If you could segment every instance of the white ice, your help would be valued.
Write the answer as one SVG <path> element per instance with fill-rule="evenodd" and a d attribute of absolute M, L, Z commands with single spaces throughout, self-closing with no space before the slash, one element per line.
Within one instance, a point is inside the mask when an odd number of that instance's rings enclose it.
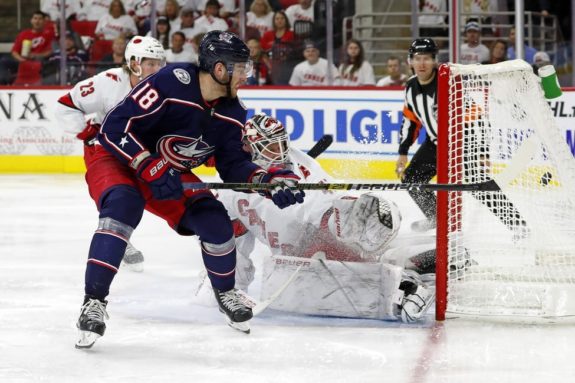
<path fill-rule="evenodd" d="M 569 324 L 535 325 L 495 323 L 454 319 L 436 325 L 430 314 L 423 324 L 411 325 L 378 321 L 312 317 L 267 311 L 252 321 L 252 334 L 246 335 L 230 329 L 215 308 L 192 304 L 192 298 L 202 264 L 197 244 L 192 238 L 176 236 L 160 219 L 146 214 L 132 241 L 146 256 L 145 271 L 140 274 L 121 269 L 112 286 L 108 308 L 110 316 L 106 333 L 91 350 L 75 350 L 75 325 L 82 299 L 84 270 L 89 243 L 97 222 L 97 214 L 81 176 L 0 175 L 0 382 L 246 382 L 389 382 L 393 383 L 456 382 L 571 382 L 575 380 L 575 329 Z M 406 225 L 419 216 L 416 208 L 401 191 L 389 196 L 401 205 Z"/>

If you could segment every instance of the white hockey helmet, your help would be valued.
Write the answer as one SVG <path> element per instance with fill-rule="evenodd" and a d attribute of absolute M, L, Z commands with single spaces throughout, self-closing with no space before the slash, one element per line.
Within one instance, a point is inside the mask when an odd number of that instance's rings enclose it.
<path fill-rule="evenodd" d="M 166 53 L 161 43 L 155 38 L 147 36 L 133 36 L 128 43 L 125 49 L 125 59 L 128 66 L 135 75 L 140 75 L 131 69 L 130 62 L 132 59 L 136 61 L 139 66 L 144 58 L 155 59 L 165 62 L 166 58 Z"/>
<path fill-rule="evenodd" d="M 285 128 L 282 123 L 273 117 L 262 113 L 254 115 L 244 124 L 242 142 L 251 148 L 252 161 L 266 169 L 273 166 L 284 165 L 288 164 L 289 144 L 289 137 Z"/>

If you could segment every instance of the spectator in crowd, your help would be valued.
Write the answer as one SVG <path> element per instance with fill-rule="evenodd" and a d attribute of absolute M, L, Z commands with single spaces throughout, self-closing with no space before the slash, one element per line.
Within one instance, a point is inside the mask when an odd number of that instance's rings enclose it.
<path fill-rule="evenodd" d="M 298 3 L 290 6 L 285 11 L 291 25 L 293 26 L 296 21 L 301 20 L 314 22 L 314 8 L 311 0 L 298 0 Z"/>
<path fill-rule="evenodd" d="M 507 41 L 500 39 L 498 39 L 493 41 L 491 45 L 490 54 L 490 59 L 481 63 L 483 64 L 493 64 L 505 61 L 507 60 Z"/>
<path fill-rule="evenodd" d="M 218 0 L 219 6 L 219 11 L 218 16 L 225 19 L 234 15 L 237 11 L 236 0 Z M 209 0 L 202 0 L 198 8 L 199 11 L 205 11 L 205 9 Z"/>
<path fill-rule="evenodd" d="M 261 48 L 269 55 L 271 64 L 271 77 L 273 85 L 288 85 L 290 76 L 295 64 L 299 61 L 299 57 L 301 53 L 297 53 L 297 61 L 294 61 L 294 34 L 290 27 L 289 21 L 284 11 L 276 11 L 274 17 L 273 30 L 265 33 L 260 40 Z"/>
<path fill-rule="evenodd" d="M 67 32 L 65 38 L 66 70 L 66 85 L 73 85 L 82 80 L 87 76 L 85 65 L 85 62 L 88 61 L 88 57 L 87 53 L 76 46 L 75 38 L 72 32 Z M 60 85 L 60 62 L 62 58 L 62 49 L 57 49 L 51 56 L 47 58 L 43 64 L 42 70 L 43 84 L 46 85 Z"/>
<path fill-rule="evenodd" d="M 269 5 L 270 4 L 273 13 L 279 10 L 283 10 L 282 1 L 283 0 L 268 0 Z M 250 9 L 251 5 L 255 0 L 245 0 L 245 9 Z"/>
<path fill-rule="evenodd" d="M 386 65 L 388 75 L 382 78 L 377 82 L 376 86 L 382 87 L 391 86 L 404 86 L 409 77 L 401 71 L 401 62 L 399 58 L 395 56 L 390 56 L 387 60 L 387 67 Z"/>
<path fill-rule="evenodd" d="M 542 51 L 538 51 L 534 56 L 534 61 L 532 66 L 535 74 L 538 74 L 539 68 L 540 68 L 547 65 L 551 65 L 551 60 L 549 56 L 546 52 Z"/>
<path fill-rule="evenodd" d="M 31 28 L 21 31 L 17 36 L 11 50 L 11 55 L 4 58 L 0 64 L 0 85 L 11 85 L 15 78 L 20 64 L 27 61 L 41 61 L 48 57 L 52 54 L 52 44 L 54 37 L 54 30 L 50 28 L 45 28 L 46 20 L 46 14 L 37 9 L 33 14 L 30 20 Z"/>
<path fill-rule="evenodd" d="M 266 32 L 262 37 L 260 41 L 262 49 L 267 52 L 271 50 L 274 43 L 286 43 L 288 44 L 294 41 L 294 36 L 293 32 L 290 28 L 290 23 L 284 11 L 278 11 L 274 13 L 273 20 L 273 30 Z"/>
<path fill-rule="evenodd" d="M 172 34 L 171 43 L 171 49 L 166 50 L 166 62 L 169 63 L 181 63 L 179 62 L 197 63 L 198 57 L 193 50 L 185 50 L 184 45 L 186 41 L 185 35 L 181 31 L 177 31 Z"/>
<path fill-rule="evenodd" d="M 110 7 L 112 0 L 100 0 L 96 1 L 83 1 L 81 9 L 76 17 L 80 20 L 98 21 L 108 15 L 110 10 Z M 68 0 L 65 1 L 68 3 Z"/>
<path fill-rule="evenodd" d="M 330 85 L 328 82 L 328 61 L 325 59 L 320 57 L 320 52 L 315 43 L 311 40 L 306 40 L 304 47 L 304 51 L 303 53 L 306 60 L 298 64 L 294 68 L 289 81 L 289 85 L 294 86 L 325 86 Z M 336 67 L 332 64 L 331 70 L 333 81 L 333 85 L 341 85 L 341 77 Z"/>
<path fill-rule="evenodd" d="M 123 36 L 119 36 L 114 39 L 112 47 L 112 52 L 102 57 L 100 61 L 100 65 L 98 67 L 98 72 L 100 72 L 112 68 L 117 67 L 121 67 L 124 63 L 124 55 L 127 43 L 127 39 Z"/>
<path fill-rule="evenodd" d="M 192 49 L 195 54 L 198 55 L 198 59 L 199 57 L 199 48 L 201 41 L 205 35 L 207 33 L 199 33 L 193 37 L 190 43 Z M 187 44 L 188 46 L 188 40 L 185 46 L 184 44 L 184 49 L 186 49 Z"/>
<path fill-rule="evenodd" d="M 152 12 L 152 5 L 151 1 L 147 0 L 124 0 L 125 5 L 128 13 L 133 19 L 138 29 L 140 35 L 145 35 L 149 32 L 150 28 L 149 18 Z"/>
<path fill-rule="evenodd" d="M 170 48 L 171 34 L 171 28 L 170 24 L 168 20 L 165 16 L 158 16 L 156 23 L 156 38 L 162 45 L 166 49 Z M 152 37 L 152 32 L 150 30 L 145 36 Z"/>
<path fill-rule="evenodd" d="M 419 1 L 419 11 L 418 22 L 420 29 L 420 37 L 430 37 L 435 38 L 448 36 L 448 29 L 445 21 L 446 17 L 443 13 L 447 12 L 446 0 L 428 0 L 424 1 Z"/>
<path fill-rule="evenodd" d="M 465 26 L 465 33 L 466 43 L 462 44 L 461 47 L 459 63 L 462 64 L 475 64 L 490 60 L 490 53 L 488 48 L 480 42 L 481 33 L 479 23 L 474 19 L 470 19 Z"/>
<path fill-rule="evenodd" d="M 181 17 L 182 21 L 181 23 L 180 32 L 184 33 L 186 40 L 186 44 L 184 45 L 184 49 L 189 50 L 193 50 L 192 43 L 194 37 L 199 34 L 207 32 L 206 27 L 198 26 L 194 17 L 195 11 L 191 8 L 184 8 L 181 13 Z"/>
<path fill-rule="evenodd" d="M 166 0 L 164 11 L 164 15 L 167 19 L 170 24 L 170 28 L 172 35 L 176 31 L 180 30 L 181 25 L 180 10 L 180 6 L 177 0 Z"/>
<path fill-rule="evenodd" d="M 491 16 L 499 12 L 499 0 L 484 0 L 478 1 L 462 1 L 462 13 L 466 14 L 477 15 L 482 25 L 495 23 Z M 482 35 L 493 35 L 495 29 L 483 27 L 482 31 Z"/>
<path fill-rule="evenodd" d="M 270 72 L 270 62 L 269 57 L 265 54 L 261 48 L 260 41 L 256 38 L 252 38 L 247 41 L 247 45 L 250 51 L 250 58 L 253 64 L 252 76 L 248 78 L 246 85 L 266 85 L 271 83 Z"/>
<path fill-rule="evenodd" d="M 365 55 L 363 47 L 360 41 L 351 38 L 346 44 L 345 48 L 346 56 L 339 68 L 339 72 L 341 77 L 343 86 L 352 86 L 375 85 L 375 80 L 374 71 L 372 65 L 365 59 Z"/>
<path fill-rule="evenodd" d="M 224 19 L 219 17 L 220 4 L 219 4 L 218 0 L 208 0 L 205 6 L 204 15 L 199 18 L 195 22 L 197 26 L 202 28 L 206 31 L 211 31 L 216 30 L 227 31 L 229 27 L 227 23 Z"/>
<path fill-rule="evenodd" d="M 98 38 L 108 40 L 112 40 L 122 34 L 128 37 L 137 34 L 137 28 L 132 18 L 126 14 L 125 8 L 121 0 L 112 0 L 109 9 L 109 13 L 101 18 L 98 22 L 95 32 Z"/>
<path fill-rule="evenodd" d="M 516 42 L 516 32 L 514 27 L 512 27 L 509 32 L 509 45 L 507 49 L 507 56 L 510 60 L 516 58 L 515 46 Z M 537 52 L 536 48 L 531 47 L 524 43 L 524 49 L 525 61 L 533 65 L 534 56 Z"/>
<path fill-rule="evenodd" d="M 273 22 L 274 14 L 268 0 L 254 0 L 251 5 L 247 14 L 246 26 L 249 28 L 253 28 L 259 32 L 259 36 L 263 36 L 267 32 L 273 30 Z"/>
<path fill-rule="evenodd" d="M 61 11 L 60 10 L 60 0 L 41 0 L 41 10 L 53 21 L 59 20 Z M 82 11 L 82 6 L 79 0 L 66 0 L 65 5 L 65 17 L 67 20 L 76 17 L 77 19 Z"/>

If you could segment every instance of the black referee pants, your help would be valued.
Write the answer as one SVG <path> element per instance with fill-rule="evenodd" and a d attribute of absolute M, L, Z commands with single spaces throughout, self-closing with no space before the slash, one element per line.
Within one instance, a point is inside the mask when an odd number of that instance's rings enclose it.
<path fill-rule="evenodd" d="M 402 180 L 403 183 L 428 183 L 436 175 L 437 171 L 436 164 L 437 150 L 436 146 L 428 137 L 417 151 L 410 162 L 409 166 L 405 170 Z M 434 192 L 428 191 L 408 191 L 411 197 L 427 218 L 431 221 L 436 221 L 436 196 Z"/>

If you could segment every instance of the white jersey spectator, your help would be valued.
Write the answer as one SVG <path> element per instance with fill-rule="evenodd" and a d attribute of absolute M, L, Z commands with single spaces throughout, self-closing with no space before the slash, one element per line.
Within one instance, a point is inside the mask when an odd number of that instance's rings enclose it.
<path fill-rule="evenodd" d="M 304 53 L 306 60 L 296 65 L 294 68 L 289 81 L 289 85 L 296 86 L 325 86 L 329 85 L 328 80 L 328 60 L 319 57 L 319 51 L 312 42 L 308 41 L 305 46 Z M 336 67 L 333 64 L 331 70 L 334 82 L 333 85 L 341 85 L 341 77 Z"/>
<path fill-rule="evenodd" d="M 352 86 L 375 85 L 375 79 L 373 67 L 369 62 L 365 60 L 364 51 L 363 47 L 360 41 L 355 39 L 349 39 L 346 44 L 346 57 L 344 61 L 340 66 L 339 70 L 342 80 L 341 86 Z"/>
<path fill-rule="evenodd" d="M 198 57 L 196 53 L 193 49 L 184 49 L 184 45 L 186 41 L 185 35 L 181 31 L 177 31 L 172 35 L 171 42 L 171 49 L 166 50 L 166 62 L 169 63 L 187 62 L 198 63 Z"/>
<path fill-rule="evenodd" d="M 290 6 L 286 9 L 286 14 L 291 25 L 293 28 L 295 21 L 300 20 L 314 22 L 314 8 L 311 0 L 299 0 L 298 4 L 294 4 Z"/>
<path fill-rule="evenodd" d="M 95 32 L 98 37 L 108 40 L 112 40 L 121 35 L 131 36 L 137 34 L 137 28 L 133 19 L 126 14 L 123 3 L 119 0 L 113 0 L 110 4 L 109 13 L 103 16 L 98 22 Z"/>
<path fill-rule="evenodd" d="M 219 30 L 223 31 L 227 31 L 229 27 L 226 21 L 218 16 L 219 14 L 220 5 L 217 0 L 208 0 L 205 7 L 204 15 L 200 17 L 195 21 L 195 25 L 199 27 L 203 28 L 207 31 Z"/>
<path fill-rule="evenodd" d="M 220 4 L 220 9 L 219 11 L 224 14 L 232 14 L 236 12 L 237 11 L 236 2 L 235 0 L 218 0 L 219 6 Z M 199 4 L 197 8 L 197 10 L 202 11 L 200 12 L 205 11 L 206 5 L 209 0 L 199 0 Z"/>
<path fill-rule="evenodd" d="M 408 79 L 408 76 L 401 71 L 401 61 L 398 57 L 394 56 L 390 56 L 387 60 L 387 71 L 388 75 L 379 80 L 376 85 L 381 87 L 390 86 L 404 86 Z"/>
<path fill-rule="evenodd" d="M 479 25 L 477 21 L 469 21 L 465 27 L 465 31 L 466 43 L 462 44 L 461 46 L 459 64 L 472 64 L 485 62 L 490 60 L 490 53 L 488 48 L 484 45 L 480 43 L 481 34 Z"/>
<path fill-rule="evenodd" d="M 259 33 L 260 37 L 267 31 L 273 30 L 273 19 L 274 13 L 272 9 L 267 0 L 254 0 L 250 6 L 250 10 L 247 14 L 246 22 L 246 26 L 256 29 Z"/>
<path fill-rule="evenodd" d="M 109 14 L 110 5 L 113 0 L 96 0 L 92 1 L 83 1 L 81 11 L 78 17 L 80 20 L 99 21 L 103 17 Z M 68 0 L 65 2 L 68 3 Z"/>
<path fill-rule="evenodd" d="M 50 19 L 53 21 L 59 20 L 60 14 L 60 0 L 41 0 L 41 11 L 49 15 Z M 65 4 L 65 18 L 68 19 L 71 15 L 76 14 L 77 18 L 80 19 L 82 8 L 79 0 L 67 0 Z"/>
<path fill-rule="evenodd" d="M 386 76 L 382 78 L 377 82 L 376 86 L 380 87 L 391 86 L 404 86 L 407 80 L 408 80 L 408 76 L 406 74 L 402 73 L 401 73 L 399 78 L 397 79 L 392 78 L 391 75 Z"/>

